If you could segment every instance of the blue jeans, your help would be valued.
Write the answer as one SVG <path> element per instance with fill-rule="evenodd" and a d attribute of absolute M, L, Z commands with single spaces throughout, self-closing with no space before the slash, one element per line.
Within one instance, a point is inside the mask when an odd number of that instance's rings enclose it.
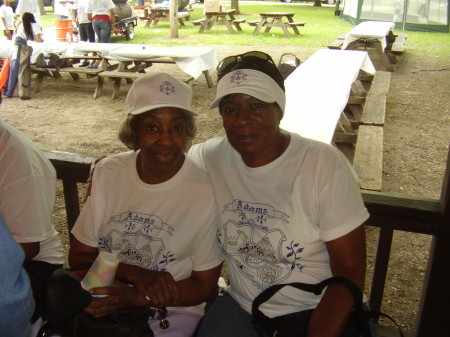
<path fill-rule="evenodd" d="M 97 42 L 104 43 L 109 43 L 111 40 L 111 34 L 112 24 L 109 22 L 102 20 L 92 20 L 92 25 L 97 36 Z"/>
<path fill-rule="evenodd" d="M 80 23 L 78 29 L 79 29 L 80 39 L 82 41 L 96 42 L 95 41 L 95 33 L 91 23 Z"/>
<path fill-rule="evenodd" d="M 258 331 L 253 327 L 251 314 L 242 309 L 236 301 L 226 292 L 222 296 L 218 296 L 215 301 L 207 311 L 202 321 L 198 333 L 194 336 L 199 337 L 259 337 Z"/>

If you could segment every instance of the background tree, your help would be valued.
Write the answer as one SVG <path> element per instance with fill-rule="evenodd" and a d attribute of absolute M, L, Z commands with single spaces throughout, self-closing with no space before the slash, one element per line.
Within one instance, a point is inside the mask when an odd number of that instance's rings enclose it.
<path fill-rule="evenodd" d="M 321 4 L 321 0 L 314 0 L 314 6 L 319 7 L 323 6 Z"/>
<path fill-rule="evenodd" d="M 40 15 L 44 15 L 46 14 L 44 6 L 44 2 L 43 1 L 45 0 L 38 0 L 38 4 L 40 12 Z"/>
<path fill-rule="evenodd" d="M 239 0 L 231 0 L 231 8 L 236 10 L 236 13 L 234 14 L 240 14 L 239 7 Z"/>

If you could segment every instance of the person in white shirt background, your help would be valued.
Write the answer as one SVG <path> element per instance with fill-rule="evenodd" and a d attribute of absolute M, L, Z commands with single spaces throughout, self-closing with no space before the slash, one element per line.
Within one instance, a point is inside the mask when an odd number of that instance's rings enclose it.
<path fill-rule="evenodd" d="M 27 12 L 32 13 L 37 23 L 40 24 L 40 12 L 37 0 L 19 0 L 15 11 L 15 17 L 20 18 L 22 18 L 23 14 Z"/>
<path fill-rule="evenodd" d="M 4 34 L 8 40 L 12 40 L 12 36 L 14 32 L 15 28 L 14 23 L 14 16 L 12 8 L 10 6 L 10 0 L 5 0 L 4 5 L 0 7 L 0 27 L 2 27 Z"/>
<path fill-rule="evenodd" d="M 54 10 L 55 14 L 57 14 L 59 19 L 69 19 L 70 13 L 70 11 L 74 6 L 75 1 L 71 0 L 56 0 L 54 3 Z"/>

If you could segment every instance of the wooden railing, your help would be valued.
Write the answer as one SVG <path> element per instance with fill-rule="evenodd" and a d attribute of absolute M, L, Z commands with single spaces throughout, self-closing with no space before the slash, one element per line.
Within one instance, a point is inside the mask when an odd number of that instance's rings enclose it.
<path fill-rule="evenodd" d="M 412 335 L 416 337 L 450 337 L 450 292 L 448 288 L 450 281 L 450 197 L 449 189 L 450 161 L 450 154 L 447 161 L 447 167 L 440 200 L 422 199 L 362 190 L 362 195 L 366 206 L 370 213 L 369 226 L 379 227 L 380 231 L 376 256 L 370 296 L 370 304 L 373 310 L 380 310 L 382 302 L 394 230 L 425 234 L 432 236 L 432 247 L 429 258 L 427 271 L 418 314 L 416 330 Z M 95 161 L 95 157 L 63 152 L 45 151 L 47 156 L 56 168 L 58 179 L 62 179 L 69 232 L 73 226 L 80 212 L 79 197 L 77 183 L 86 183 L 88 178 L 91 164 Z"/>

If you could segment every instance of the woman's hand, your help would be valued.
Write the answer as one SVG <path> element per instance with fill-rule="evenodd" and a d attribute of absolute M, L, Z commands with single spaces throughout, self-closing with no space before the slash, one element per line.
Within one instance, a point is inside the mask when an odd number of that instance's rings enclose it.
<path fill-rule="evenodd" d="M 170 273 L 166 272 L 158 271 L 144 270 L 135 284 L 136 288 L 146 297 L 150 305 L 157 307 L 176 306 L 180 298 L 180 289 Z"/>
<path fill-rule="evenodd" d="M 91 295 L 94 297 L 88 306 L 83 310 L 91 315 L 97 318 L 111 314 L 123 308 L 144 306 L 145 304 L 144 296 L 136 289 L 119 281 L 114 281 L 114 285 L 107 287 L 102 287 L 94 288 L 90 290 Z M 106 297 L 95 298 L 96 295 L 106 295 Z"/>

